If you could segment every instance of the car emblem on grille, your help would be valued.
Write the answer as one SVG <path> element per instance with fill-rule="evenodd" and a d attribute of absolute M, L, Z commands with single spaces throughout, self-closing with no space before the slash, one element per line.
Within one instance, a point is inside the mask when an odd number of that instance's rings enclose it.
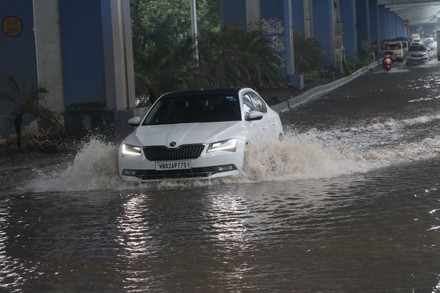
<path fill-rule="evenodd" d="M 176 145 L 176 141 L 175 143 L 174 141 L 170 143 L 171 148 L 172 147 L 175 147 Z"/>

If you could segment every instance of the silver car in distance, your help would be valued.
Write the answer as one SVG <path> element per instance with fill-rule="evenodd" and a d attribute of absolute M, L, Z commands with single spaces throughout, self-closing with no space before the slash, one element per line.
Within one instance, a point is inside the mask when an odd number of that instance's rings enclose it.
<path fill-rule="evenodd" d="M 159 97 L 143 118 L 135 117 L 130 119 L 129 123 L 137 127 L 132 133 L 128 135 L 119 147 L 118 158 L 119 175 L 126 181 L 144 181 L 166 179 L 207 178 L 215 178 L 240 175 L 244 165 L 246 145 L 250 144 L 257 145 L 282 139 L 284 134 L 279 115 L 271 109 L 257 92 L 249 88 L 228 88 L 169 92 Z"/>

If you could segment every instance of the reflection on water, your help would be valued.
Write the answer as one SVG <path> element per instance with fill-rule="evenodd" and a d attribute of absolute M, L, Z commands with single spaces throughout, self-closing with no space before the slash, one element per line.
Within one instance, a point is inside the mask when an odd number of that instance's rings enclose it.
<path fill-rule="evenodd" d="M 0 267 L 2 287 L 10 292 L 44 287 L 47 291 L 166 292 L 266 291 L 345 291 L 407 291 L 413 288 L 422 288 L 424 293 L 438 286 L 440 230 L 432 228 L 440 225 L 438 214 L 440 207 L 438 186 L 430 176 L 422 176 L 416 183 L 408 184 L 416 169 L 433 175 L 440 165 L 438 161 L 392 169 L 384 169 L 378 172 L 318 180 L 296 180 L 283 183 L 274 182 L 204 186 L 128 191 L 100 191 L 76 193 L 33 193 L 20 196 L 11 195 L 2 197 L 0 213 Z"/>

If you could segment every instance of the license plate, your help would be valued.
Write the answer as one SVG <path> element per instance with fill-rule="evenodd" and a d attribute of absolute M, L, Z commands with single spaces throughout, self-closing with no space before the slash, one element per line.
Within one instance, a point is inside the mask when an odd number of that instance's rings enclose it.
<path fill-rule="evenodd" d="M 172 162 L 156 162 L 156 170 L 174 170 L 185 169 L 189 169 L 191 168 L 191 164 L 190 161 L 174 161 Z"/>

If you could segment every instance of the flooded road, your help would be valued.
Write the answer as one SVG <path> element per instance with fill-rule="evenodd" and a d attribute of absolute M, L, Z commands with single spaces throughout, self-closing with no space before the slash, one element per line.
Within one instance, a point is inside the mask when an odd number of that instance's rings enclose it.
<path fill-rule="evenodd" d="M 261 150 L 251 150 L 246 173 L 240 178 L 219 182 L 162 182 L 155 184 L 134 185 L 122 182 L 116 175 L 116 147 L 97 139 L 89 140 L 73 160 L 59 165 L 53 170 L 34 170 L 34 179 L 7 187 L 0 197 L 0 289 L 9 292 L 364 292 L 440 292 L 440 131 L 440 65 L 436 60 L 421 66 L 396 65 L 389 73 L 377 68 L 322 97 L 281 115 L 287 136 L 285 140 Z"/>

